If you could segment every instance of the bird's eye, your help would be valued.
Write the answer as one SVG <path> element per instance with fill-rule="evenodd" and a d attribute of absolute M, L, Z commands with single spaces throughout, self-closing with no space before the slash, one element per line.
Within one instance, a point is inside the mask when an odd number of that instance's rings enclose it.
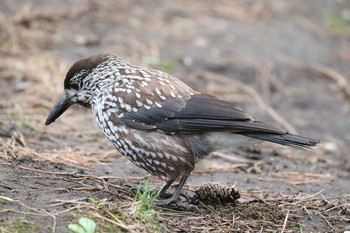
<path fill-rule="evenodd" d="M 79 84 L 77 83 L 73 83 L 70 85 L 71 89 L 78 90 L 79 90 Z"/>

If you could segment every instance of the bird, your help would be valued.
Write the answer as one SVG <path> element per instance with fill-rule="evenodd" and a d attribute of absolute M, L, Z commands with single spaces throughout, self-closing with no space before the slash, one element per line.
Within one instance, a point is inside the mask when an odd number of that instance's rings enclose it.
<path fill-rule="evenodd" d="M 177 78 L 160 70 L 145 68 L 130 64 L 126 61 L 110 53 L 104 53 L 81 59 L 74 63 L 68 71 L 64 80 L 64 91 L 49 114 L 45 123 L 47 125 L 51 124 L 73 104 L 82 106 L 92 110 L 97 124 L 104 134 L 120 153 L 130 160 L 133 164 L 164 180 L 165 184 L 158 190 L 159 197 L 163 197 L 174 181 L 179 180 L 178 185 L 173 193 L 165 198 L 158 198 L 155 204 L 161 206 L 166 206 L 177 202 L 182 189 L 187 179 L 195 167 L 196 163 L 214 151 L 230 147 L 238 141 L 248 142 L 252 140 L 267 141 L 287 146 L 309 149 L 318 144 L 319 140 L 290 133 L 286 130 L 261 121 L 256 120 L 249 114 L 234 104 L 214 96 L 196 91 Z"/>

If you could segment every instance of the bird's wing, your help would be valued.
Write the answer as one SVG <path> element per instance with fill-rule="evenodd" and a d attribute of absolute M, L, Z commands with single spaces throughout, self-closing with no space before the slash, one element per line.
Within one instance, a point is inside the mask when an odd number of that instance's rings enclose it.
<path fill-rule="evenodd" d="M 287 131 L 272 126 L 266 123 L 254 121 L 251 116 L 233 104 L 219 99 L 213 96 L 202 94 L 194 94 L 188 99 L 178 98 L 168 99 L 163 102 L 161 108 L 141 109 L 139 111 L 126 113 L 121 120 L 129 127 L 141 130 L 161 130 L 168 134 L 172 134 L 180 132 L 189 134 L 193 133 L 223 131 L 227 131 L 235 133 L 261 132 L 283 134 Z"/>

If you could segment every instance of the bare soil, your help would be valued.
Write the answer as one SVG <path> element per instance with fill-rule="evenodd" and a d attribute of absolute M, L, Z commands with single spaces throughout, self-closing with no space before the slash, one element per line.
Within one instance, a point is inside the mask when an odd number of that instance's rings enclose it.
<path fill-rule="evenodd" d="M 337 232 L 350 231 L 350 79 L 350 2 L 345 0 L 289 1 L 285 0 L 249 1 L 137 1 L 85 0 L 67 1 L 17 0 L 19 1 L 0 1 L 0 232 L 69 232 L 68 224 L 76 222 L 83 215 L 97 222 L 97 232 Z M 234 186 L 241 196 L 236 203 L 207 204 L 199 202 L 200 214 L 180 210 L 155 208 L 158 214 L 154 223 L 135 213 L 135 189 L 149 180 L 152 187 L 159 187 L 163 182 L 136 167 L 118 153 L 97 128 L 91 112 L 82 108 L 72 108 L 47 128 L 43 123 L 63 88 L 63 79 L 72 62 L 80 58 L 102 52 L 111 52 L 133 63 L 163 70 L 174 75 L 198 90 L 215 95 L 238 104 L 257 119 L 271 122 L 303 135 L 321 139 L 322 143 L 312 151 L 303 151 L 266 143 L 253 146 L 244 145 L 214 154 L 200 162 L 186 184 L 185 190 L 191 198 L 202 185 L 213 183 L 225 188 Z"/>

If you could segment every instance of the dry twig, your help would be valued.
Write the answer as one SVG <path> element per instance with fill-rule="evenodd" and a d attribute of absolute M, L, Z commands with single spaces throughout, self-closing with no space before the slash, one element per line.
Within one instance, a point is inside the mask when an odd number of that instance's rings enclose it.
<path fill-rule="evenodd" d="M 342 94 L 346 100 L 350 101 L 350 86 L 349 79 L 347 78 L 342 74 L 336 70 L 332 68 L 319 64 L 314 64 L 302 63 L 290 58 L 283 57 L 282 60 L 286 63 L 295 67 L 316 73 L 331 80 L 336 84 L 337 88 Z"/>
<path fill-rule="evenodd" d="M 291 211 L 288 210 L 285 218 L 281 232 L 282 233 L 283 233 L 286 227 L 289 215 L 289 212 Z"/>

